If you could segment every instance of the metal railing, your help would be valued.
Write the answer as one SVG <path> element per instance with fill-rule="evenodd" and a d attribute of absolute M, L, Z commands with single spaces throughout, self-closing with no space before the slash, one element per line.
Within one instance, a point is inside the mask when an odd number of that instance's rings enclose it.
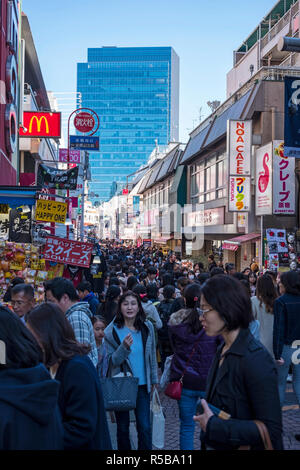
<path fill-rule="evenodd" d="M 291 22 L 291 20 L 296 14 L 299 10 L 299 0 L 285 13 L 285 14 L 266 34 L 262 39 L 261 42 L 261 48 L 263 49 L 276 35 L 280 33 L 280 32 L 285 26 Z"/>

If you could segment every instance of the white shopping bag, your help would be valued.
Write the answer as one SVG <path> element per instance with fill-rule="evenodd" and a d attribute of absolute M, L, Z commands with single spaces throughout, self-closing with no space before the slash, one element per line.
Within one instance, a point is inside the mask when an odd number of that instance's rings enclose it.
<path fill-rule="evenodd" d="M 152 426 L 152 445 L 159 449 L 164 449 L 165 433 L 165 419 L 161 405 L 157 389 L 155 388 L 152 398 L 150 410 L 151 410 Z"/>

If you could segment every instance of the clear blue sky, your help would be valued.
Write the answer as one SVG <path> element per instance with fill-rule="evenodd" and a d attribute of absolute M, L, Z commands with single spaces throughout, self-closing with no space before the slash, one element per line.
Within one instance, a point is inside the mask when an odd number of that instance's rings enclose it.
<path fill-rule="evenodd" d="M 185 143 L 188 139 L 188 134 L 199 121 L 199 108 L 202 107 L 202 119 L 210 113 L 206 104 L 210 99 L 224 101 L 226 97 L 226 73 L 232 68 L 233 52 L 253 30 L 274 5 L 277 0 L 214 0 L 88 0 L 23 0 L 23 10 L 28 16 L 42 71 L 47 89 L 53 91 L 76 91 L 76 63 L 86 61 L 88 47 L 115 46 L 172 46 L 180 57 L 180 140 Z"/>

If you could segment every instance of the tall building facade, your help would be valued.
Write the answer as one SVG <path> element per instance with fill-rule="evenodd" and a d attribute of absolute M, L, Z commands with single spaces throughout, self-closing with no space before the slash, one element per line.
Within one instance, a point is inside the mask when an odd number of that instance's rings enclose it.
<path fill-rule="evenodd" d="M 114 183 L 126 182 L 126 177 L 137 170 L 140 166 L 146 162 L 155 145 L 164 146 L 173 141 L 178 141 L 179 129 L 179 59 L 172 47 L 141 47 L 135 48 L 117 47 L 88 48 L 88 58 L 87 63 L 77 63 L 77 91 L 82 93 L 82 107 L 92 108 L 98 115 L 100 119 L 100 128 L 98 134 L 100 138 L 100 152 L 90 152 L 90 164 L 92 176 L 92 181 L 89 185 L 89 192 L 98 195 L 89 199 L 101 202 L 107 200 L 111 197 L 111 190 Z"/>

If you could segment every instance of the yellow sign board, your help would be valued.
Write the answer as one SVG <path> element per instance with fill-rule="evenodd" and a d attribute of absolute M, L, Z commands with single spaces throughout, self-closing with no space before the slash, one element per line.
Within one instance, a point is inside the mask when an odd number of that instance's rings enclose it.
<path fill-rule="evenodd" d="M 36 200 L 36 221 L 40 221 L 60 223 L 65 224 L 67 213 L 67 203 L 47 200 Z"/>

